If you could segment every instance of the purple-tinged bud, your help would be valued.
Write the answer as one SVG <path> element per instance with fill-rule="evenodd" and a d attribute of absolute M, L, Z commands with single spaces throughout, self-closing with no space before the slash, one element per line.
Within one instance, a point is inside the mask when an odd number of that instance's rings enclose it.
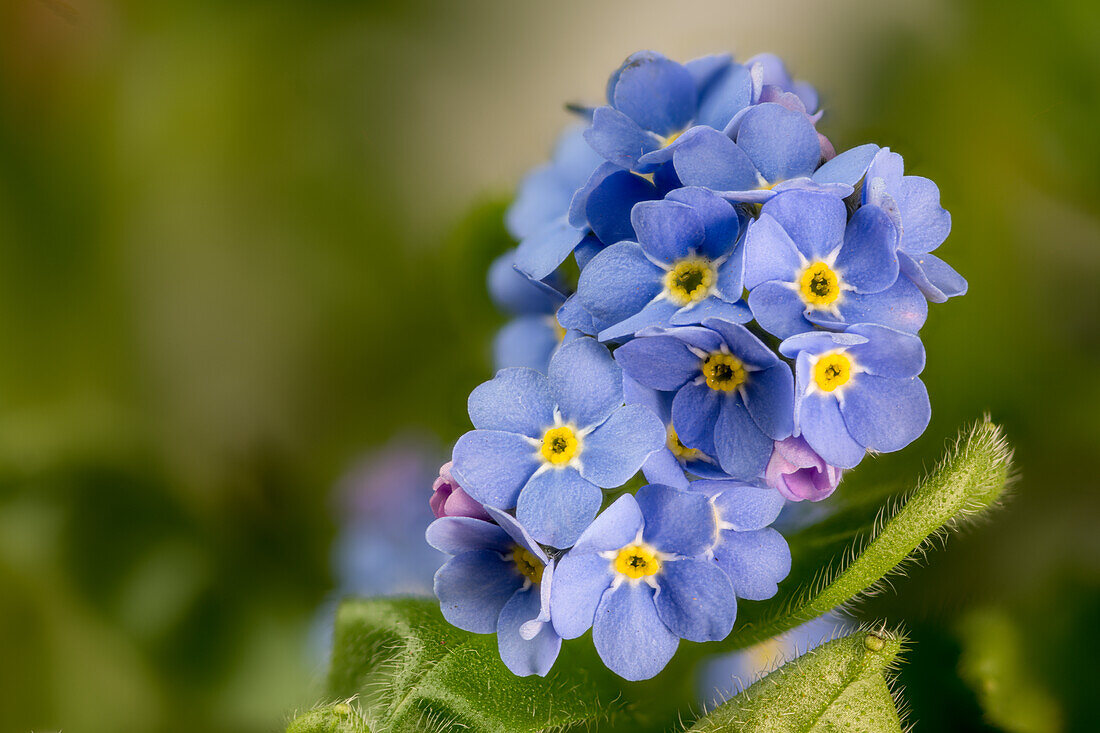
<path fill-rule="evenodd" d="M 773 452 L 765 472 L 766 483 L 786 498 L 793 501 L 819 501 L 831 495 L 840 482 L 843 473 L 841 469 L 828 464 L 799 436 L 775 442 Z"/>
<path fill-rule="evenodd" d="M 466 493 L 459 485 L 451 474 L 452 462 L 448 462 L 440 468 L 439 476 L 433 483 L 433 493 L 429 501 L 431 509 L 437 518 L 449 517 L 467 517 L 489 521 L 493 521 L 481 504 Z"/>

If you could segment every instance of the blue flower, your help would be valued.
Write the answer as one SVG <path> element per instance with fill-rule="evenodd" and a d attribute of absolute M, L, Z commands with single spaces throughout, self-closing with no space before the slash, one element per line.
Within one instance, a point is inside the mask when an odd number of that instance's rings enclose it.
<path fill-rule="evenodd" d="M 525 368 L 504 369 L 472 392 L 467 406 L 475 429 L 462 436 L 454 447 L 452 473 L 466 492 L 484 504 L 502 509 L 516 508 L 516 517 L 540 543 L 562 548 L 569 547 L 596 514 L 602 502 L 602 489 L 620 486 L 636 474 L 647 457 L 664 443 L 665 432 L 658 417 L 642 405 L 623 406 L 622 372 L 605 347 L 587 336 L 563 346 L 550 361 L 547 375 Z"/>
<path fill-rule="evenodd" d="M 497 369 L 509 367 L 526 367 L 545 372 L 552 355 L 561 344 L 577 336 L 576 332 L 569 334 L 558 321 L 556 314 L 565 301 L 565 297 L 557 288 L 558 283 L 550 276 L 554 285 L 531 279 L 514 268 L 515 251 L 511 250 L 495 260 L 490 267 L 488 279 L 489 293 L 498 307 L 517 316 L 499 331 L 493 342 L 494 363 Z"/>
<path fill-rule="evenodd" d="M 850 194 L 875 150 L 865 146 L 851 150 L 831 160 L 820 176 L 817 172 L 822 159 L 821 142 L 812 122 L 805 114 L 776 103 L 763 103 L 746 110 L 739 120 L 734 139 L 725 133 L 706 127 L 696 127 L 687 131 L 675 144 L 672 157 L 676 173 L 683 185 L 705 187 L 734 202 L 764 202 L 782 191 L 799 188 L 826 191 L 842 198 Z"/>
<path fill-rule="evenodd" d="M 876 206 L 861 206 L 849 222 L 844 202 L 829 194 L 807 191 L 787 191 L 765 204 L 758 219 L 750 223 L 746 232 L 744 279 L 749 292 L 748 303 L 756 320 L 768 333 L 784 338 L 820 327 L 841 330 L 851 323 L 877 323 L 914 333 L 924 324 L 928 304 L 914 285 L 898 275 L 897 230 L 886 213 Z"/>
<path fill-rule="evenodd" d="M 729 478 L 718 465 L 717 460 L 697 449 L 687 447 L 679 439 L 672 422 L 672 406 L 674 393 L 657 391 L 643 386 L 624 374 L 623 385 L 626 404 L 641 404 L 650 408 L 664 423 L 667 437 L 665 446 L 651 454 L 642 467 L 642 472 L 650 483 L 667 485 L 682 489 L 689 488 L 689 474 L 701 478 L 720 479 Z"/>
<path fill-rule="evenodd" d="M 842 333 L 804 333 L 787 339 L 779 346 L 781 354 L 796 359 L 796 389 L 795 416 L 796 428 L 810 446 L 829 464 L 843 468 L 852 468 L 860 462 L 866 451 L 889 452 L 900 450 L 922 434 L 930 419 L 930 404 L 925 386 L 917 377 L 924 368 L 925 350 L 917 336 L 874 324 L 858 324 L 849 327 Z"/>
<path fill-rule="evenodd" d="M 706 495 L 651 484 L 639 490 L 637 496 L 624 495 L 599 515 L 558 563 L 551 598 L 551 619 L 558 634 L 565 639 L 577 638 L 592 627 L 594 644 L 601 658 L 612 671 L 629 680 L 647 679 L 658 673 L 672 657 L 681 638 L 699 642 L 724 638 L 731 631 L 736 613 L 736 597 L 730 580 L 708 555 L 718 533 L 713 511 Z"/>
<path fill-rule="evenodd" d="M 968 282 L 945 262 L 930 253 L 943 243 L 950 231 L 951 225 L 950 214 L 940 206 L 939 190 L 935 183 L 923 177 L 904 175 L 903 157 L 883 147 L 875 156 L 868 167 L 863 190 L 863 203 L 881 207 L 892 217 L 900 233 L 898 252 L 901 272 L 917 286 L 929 301 L 939 303 L 966 293 Z"/>
<path fill-rule="evenodd" d="M 793 429 L 793 380 L 790 368 L 745 327 L 718 319 L 706 319 L 701 327 L 691 326 L 644 332 L 637 338 L 618 348 L 615 357 L 627 375 L 645 387 L 675 394 L 672 404 L 672 421 L 680 441 L 685 445 L 717 458 L 722 470 L 736 478 L 752 480 L 762 475 L 771 454 L 774 440 L 780 440 L 790 435 Z"/>
<path fill-rule="evenodd" d="M 490 507 L 489 511 L 496 524 L 469 517 L 447 517 L 435 520 L 427 529 L 426 538 L 430 546 L 454 556 L 435 573 L 434 588 L 444 616 L 454 626 L 475 633 L 497 633 L 500 657 L 512 672 L 520 676 L 535 675 L 546 676 L 560 652 L 561 639 L 549 622 L 554 562 L 513 517 Z"/>
<path fill-rule="evenodd" d="M 736 247 L 740 226 L 737 210 L 726 201 L 705 189 L 683 188 L 672 192 L 662 201 L 640 203 L 633 208 L 631 220 L 639 242 L 620 242 L 598 253 L 581 273 L 577 296 L 581 304 L 603 327 L 599 334 L 601 340 L 623 338 L 647 327 L 696 324 L 708 317 L 720 317 L 733 322 L 745 322 L 752 319 L 749 310 L 740 300 L 742 289 L 742 251 Z"/>

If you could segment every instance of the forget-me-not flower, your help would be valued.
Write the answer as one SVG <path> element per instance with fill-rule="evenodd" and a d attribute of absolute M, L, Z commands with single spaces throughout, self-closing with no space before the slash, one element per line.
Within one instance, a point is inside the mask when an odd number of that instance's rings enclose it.
<path fill-rule="evenodd" d="M 466 491 L 481 503 L 503 509 L 516 508 L 516 517 L 541 544 L 568 548 L 597 513 L 602 501 L 602 488 L 617 488 L 632 477 L 652 452 L 664 444 L 665 432 L 659 418 L 643 405 L 623 405 L 622 372 L 603 345 L 586 336 L 561 347 L 550 361 L 547 375 L 525 368 L 504 369 L 472 392 L 467 405 L 475 429 L 462 436 L 454 447 L 452 473 Z"/>

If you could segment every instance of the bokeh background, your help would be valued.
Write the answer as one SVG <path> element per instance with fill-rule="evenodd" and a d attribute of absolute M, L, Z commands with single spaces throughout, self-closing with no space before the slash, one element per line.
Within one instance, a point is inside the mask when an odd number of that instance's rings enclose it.
<path fill-rule="evenodd" d="M 901 678 L 917 730 L 1094 730 L 1095 659 L 1100 659 L 1100 497 L 1096 468 L 1100 419 L 1100 5 L 1090 0 L 915 0 L 905 3 L 711 0 L 687 4 L 636 2 L 279 2 L 8 0 L 0 5 L 0 731 L 264 731 L 281 729 L 289 711 L 314 703 L 323 666 L 323 608 L 347 576 L 347 478 L 395 455 L 407 457 L 424 478 L 381 481 L 383 495 L 425 501 L 433 469 L 466 426 L 465 395 L 489 374 L 489 339 L 500 322 L 484 290 L 484 268 L 507 245 L 499 214 L 522 171 L 542 160 L 567 118 L 563 101 L 598 101 L 607 75 L 632 51 L 650 47 L 682 60 L 714 51 L 776 52 L 823 93 L 825 131 L 840 148 L 875 140 L 904 154 L 907 171 L 936 179 L 955 226 L 942 254 L 970 280 L 970 295 L 933 309 L 924 335 L 934 416 L 926 436 L 903 453 L 859 468 L 884 479 L 911 476 L 934 461 L 959 425 L 988 412 L 1008 429 L 1022 474 L 1010 502 L 993 520 L 954 539 L 861 609 L 862 616 L 903 621 L 915 639 Z M 349 543 L 370 558 L 370 540 Z"/>

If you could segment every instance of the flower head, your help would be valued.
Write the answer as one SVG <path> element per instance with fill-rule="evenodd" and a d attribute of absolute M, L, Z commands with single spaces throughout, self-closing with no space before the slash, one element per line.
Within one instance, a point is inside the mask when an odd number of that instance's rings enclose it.
<path fill-rule="evenodd" d="M 874 324 L 858 324 L 840 333 L 805 333 L 786 339 L 780 346 L 781 353 L 796 360 L 795 416 L 796 428 L 809 446 L 827 463 L 840 468 L 852 468 L 860 462 L 867 451 L 891 452 L 905 447 L 923 432 L 930 420 L 930 406 L 926 389 L 917 376 L 923 369 L 925 361 L 924 347 L 917 336 Z"/>
<path fill-rule="evenodd" d="M 453 625 L 474 633 L 497 633 L 500 655 L 507 667 L 518 675 L 546 675 L 560 651 L 561 640 L 550 623 L 550 599 L 555 563 L 515 519 L 503 512 L 489 507 L 494 523 L 468 517 L 445 517 L 432 522 L 426 533 L 427 542 L 437 549 L 454 556 L 436 572 L 434 586 L 444 617 Z"/>
<path fill-rule="evenodd" d="M 494 378 L 475 389 L 469 399 L 469 414 L 476 429 L 463 435 L 454 447 L 452 472 L 463 488 L 479 502 L 502 509 L 516 508 L 517 518 L 540 543 L 568 548 L 595 515 L 603 499 L 601 489 L 620 486 L 636 473 L 646 458 L 663 444 L 665 435 L 659 419 L 643 405 L 623 406 L 622 373 L 604 346 L 589 338 L 580 338 L 562 347 L 550 361 L 547 376 L 526 368 L 502 369 Z"/>
<path fill-rule="evenodd" d="M 808 444 L 802 436 L 776 441 L 772 455 L 765 472 L 765 479 L 769 487 L 777 490 L 784 498 L 793 501 L 819 501 L 831 495 L 839 484 L 843 473 L 842 469 L 827 464 Z"/>
<path fill-rule="evenodd" d="M 672 424 L 682 444 L 715 458 L 724 472 L 736 478 L 754 479 L 762 474 L 771 455 L 773 442 L 789 436 L 793 429 L 793 381 L 790 368 L 744 326 L 717 319 L 705 319 L 702 325 L 648 331 L 617 349 L 615 357 L 627 375 L 646 388 L 675 393 L 672 403 Z"/>

